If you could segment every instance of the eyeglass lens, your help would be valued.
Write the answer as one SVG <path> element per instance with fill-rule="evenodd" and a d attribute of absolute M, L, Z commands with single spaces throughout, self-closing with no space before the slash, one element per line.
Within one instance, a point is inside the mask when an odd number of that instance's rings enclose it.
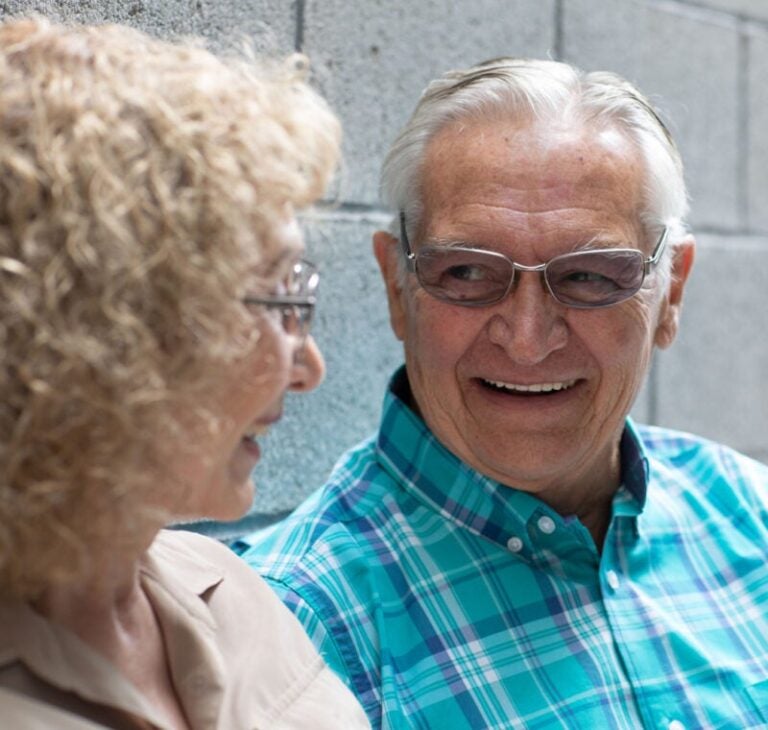
<path fill-rule="evenodd" d="M 284 330 L 287 334 L 295 336 L 302 340 L 306 338 L 309 332 L 311 325 L 314 305 L 308 304 L 288 304 L 278 305 L 281 318 L 281 324 Z"/>
<path fill-rule="evenodd" d="M 288 334 L 294 335 L 303 340 L 308 334 L 311 325 L 314 309 L 314 294 L 318 285 L 319 275 L 315 267 L 307 262 L 301 260 L 294 263 L 282 284 L 281 291 L 286 297 L 307 298 L 307 301 L 299 302 L 284 303 L 281 308 L 282 326 Z"/>
<path fill-rule="evenodd" d="M 634 295 L 642 285 L 645 273 L 644 255 L 638 250 L 626 249 L 586 250 L 552 258 L 544 268 L 545 281 L 552 295 L 559 301 L 567 305 L 587 308 L 606 306 L 620 302 Z M 416 272 L 421 284 L 429 293 L 438 298 L 468 305 L 488 304 L 502 299 L 514 284 L 516 272 L 513 262 L 501 254 L 483 250 L 440 247 L 428 247 L 419 251 L 416 260 Z"/>
<path fill-rule="evenodd" d="M 315 294 L 319 281 L 319 275 L 314 265 L 304 260 L 294 263 L 278 287 L 274 294 L 264 297 L 245 297 L 244 303 L 263 306 L 269 311 L 276 313 L 285 332 L 302 340 L 306 338 L 313 318 L 315 299 Z"/>

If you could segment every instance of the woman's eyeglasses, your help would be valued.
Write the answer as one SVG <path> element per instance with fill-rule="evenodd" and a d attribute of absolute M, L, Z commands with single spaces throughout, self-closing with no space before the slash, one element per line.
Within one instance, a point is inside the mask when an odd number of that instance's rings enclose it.
<path fill-rule="evenodd" d="M 538 266 L 526 266 L 515 262 L 501 253 L 469 247 L 427 245 L 415 253 L 411 249 L 405 226 L 405 215 L 400 213 L 401 240 L 409 270 L 415 272 L 420 285 L 435 298 L 461 306 L 476 307 L 491 305 L 504 299 L 514 286 L 517 271 L 540 272 L 551 295 L 560 303 L 575 308 L 596 308 L 612 306 L 628 299 L 639 291 L 646 276 L 659 261 L 666 245 L 668 229 L 664 228 L 651 256 L 647 258 L 637 249 L 617 248 L 584 250 L 557 256 Z"/>
<path fill-rule="evenodd" d="M 305 260 L 299 260 L 294 263 L 275 294 L 261 297 L 249 296 L 243 299 L 243 304 L 262 306 L 279 314 L 282 327 L 287 334 L 297 339 L 301 347 L 309 333 L 313 318 L 316 301 L 316 292 L 319 281 L 319 273 L 315 265 Z"/>

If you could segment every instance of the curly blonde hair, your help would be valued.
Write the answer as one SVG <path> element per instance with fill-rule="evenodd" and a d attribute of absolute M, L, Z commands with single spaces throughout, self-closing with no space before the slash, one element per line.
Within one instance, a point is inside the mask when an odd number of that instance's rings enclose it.
<path fill-rule="evenodd" d="M 151 485 L 151 465 L 162 458 L 156 446 L 177 429 L 176 410 L 191 407 L 213 379 L 218 366 L 254 344 L 243 335 L 246 312 L 239 299 L 256 271 L 268 278 L 282 252 L 272 232 L 290 209 L 307 205 L 321 195 L 338 158 L 339 124 L 324 102 L 301 79 L 302 63 L 260 64 L 251 58 L 216 58 L 198 42 L 168 43 L 121 26 L 64 27 L 36 17 L 0 24 L 0 592 L 30 600 L 53 582 L 78 573 L 104 541 L 129 542 L 146 516 L 140 508 Z"/>

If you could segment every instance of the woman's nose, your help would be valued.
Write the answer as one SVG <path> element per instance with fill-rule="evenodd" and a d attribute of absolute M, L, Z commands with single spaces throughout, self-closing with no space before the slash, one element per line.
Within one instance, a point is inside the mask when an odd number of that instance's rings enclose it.
<path fill-rule="evenodd" d="M 308 335 L 302 346 L 295 350 L 291 373 L 290 390 L 297 392 L 309 392 L 318 386 L 323 380 L 325 373 L 325 365 L 323 357 L 313 337 Z"/>

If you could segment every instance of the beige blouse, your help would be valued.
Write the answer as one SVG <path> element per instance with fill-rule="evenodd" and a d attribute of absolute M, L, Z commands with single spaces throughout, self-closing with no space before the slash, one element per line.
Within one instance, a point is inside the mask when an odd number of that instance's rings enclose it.
<path fill-rule="evenodd" d="M 142 582 L 161 624 L 173 681 L 191 727 L 197 730 L 330 730 L 370 728 L 363 711 L 346 686 L 329 670 L 290 611 L 283 606 L 264 581 L 220 543 L 200 535 L 170 530 L 161 532 L 146 555 L 141 572 Z M 167 725 L 140 693 L 109 662 L 67 630 L 46 620 L 25 604 L 0 600 L 0 725 L 17 730 L 84 730 L 103 727 L 167 729 Z"/>

